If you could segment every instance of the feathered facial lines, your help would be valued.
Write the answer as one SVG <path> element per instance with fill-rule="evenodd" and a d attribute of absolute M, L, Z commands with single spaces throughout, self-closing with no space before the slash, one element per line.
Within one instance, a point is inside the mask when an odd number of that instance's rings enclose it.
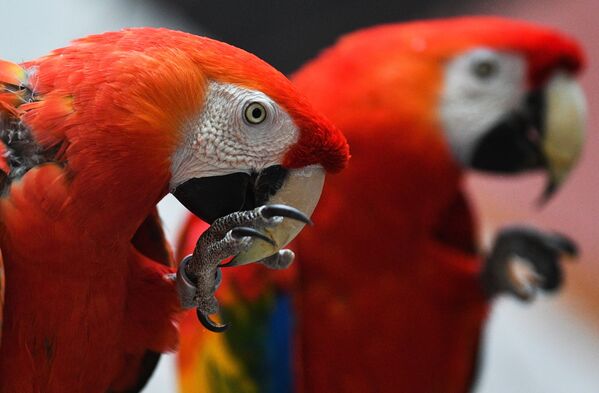
<path fill-rule="evenodd" d="M 237 172 L 251 173 L 272 165 L 281 164 L 283 156 L 290 146 L 297 142 L 299 130 L 287 113 L 269 97 L 261 92 L 244 88 L 239 86 L 212 81 L 208 84 L 205 102 L 200 115 L 185 124 L 184 140 L 173 156 L 171 168 L 171 188 L 175 188 L 180 184 L 191 178 L 224 175 Z"/>
<path fill-rule="evenodd" d="M 440 99 L 440 112 L 443 125 L 449 144 L 458 161 L 469 162 L 473 153 L 473 147 L 490 127 L 506 114 L 521 105 L 526 93 L 526 62 L 521 56 L 512 53 L 496 51 L 486 47 L 481 47 L 470 50 L 465 53 L 454 58 L 446 64 L 444 72 L 444 84 Z"/>
<path fill-rule="evenodd" d="M 284 167 L 284 160 L 288 151 L 298 143 L 300 130 L 288 113 L 272 99 L 261 91 L 250 89 L 234 84 L 209 81 L 204 104 L 199 116 L 186 124 L 183 141 L 172 156 L 170 190 L 177 199 L 200 219 L 210 223 L 235 213 L 242 212 L 249 214 L 261 206 L 286 202 L 297 209 L 311 214 L 319 198 L 324 178 L 324 170 L 320 164 L 298 168 Z M 266 249 L 260 248 L 245 259 L 243 263 L 272 255 L 295 236 L 306 222 L 307 218 L 300 225 L 292 224 L 281 225 L 272 233 L 273 241 L 270 245 L 280 247 Z"/>

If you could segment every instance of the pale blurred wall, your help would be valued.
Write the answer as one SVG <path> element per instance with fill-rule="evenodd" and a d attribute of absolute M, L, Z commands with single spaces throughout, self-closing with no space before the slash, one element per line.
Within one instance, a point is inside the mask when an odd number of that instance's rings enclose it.
<path fill-rule="evenodd" d="M 599 192 L 599 171 L 595 171 L 596 160 L 592 153 L 598 145 L 596 134 L 591 134 L 590 146 L 579 170 L 556 199 L 540 213 L 531 207 L 541 188 L 541 179 L 514 181 L 491 181 L 475 175 L 467 182 L 485 223 L 489 229 L 499 224 L 531 219 L 542 227 L 559 229 L 576 237 L 583 245 L 583 262 L 568 269 L 568 280 L 562 297 L 541 300 L 532 306 L 522 306 L 511 300 L 501 301 L 493 315 L 481 381 L 477 393 L 595 393 L 599 391 L 599 295 L 599 251 L 598 236 L 599 206 L 593 204 Z M 157 8 L 150 1 L 116 0 L 30 0 L 23 2 L 0 0 L 0 14 L 4 16 L 0 29 L 0 57 L 16 61 L 26 60 L 43 54 L 51 49 L 67 44 L 70 39 L 89 34 L 131 26 L 149 25 L 171 27 L 197 33 L 197 27 L 186 20 L 185 16 L 167 9 Z M 497 12 L 552 24 L 576 35 L 591 52 L 591 65 L 599 52 L 599 41 L 593 41 L 599 4 L 596 0 L 565 1 L 547 0 L 485 2 L 479 12 Z M 173 358 L 168 356 L 161 363 L 146 392 L 163 393 L 174 391 Z M 184 212 L 175 200 L 167 198 L 160 206 L 169 239 L 173 239 Z M 585 86 L 592 106 L 597 100 L 598 73 L 590 71 L 585 78 Z M 591 109 L 591 132 L 597 118 Z"/>

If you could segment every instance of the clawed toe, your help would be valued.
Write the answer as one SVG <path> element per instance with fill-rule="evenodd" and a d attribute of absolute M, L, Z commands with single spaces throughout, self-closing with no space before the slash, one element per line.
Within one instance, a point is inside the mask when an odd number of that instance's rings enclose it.
<path fill-rule="evenodd" d="M 229 326 L 228 324 L 220 324 L 213 321 L 207 313 L 205 313 L 198 308 L 197 308 L 196 312 L 199 322 L 207 329 L 213 332 L 221 333 L 227 330 Z"/>
<path fill-rule="evenodd" d="M 304 213 L 297 209 L 290 206 L 279 204 L 273 204 L 271 205 L 266 205 L 260 208 L 260 212 L 263 217 L 267 218 L 280 217 L 284 217 L 296 220 L 304 223 L 309 225 L 313 225 L 313 222 Z"/>
<path fill-rule="evenodd" d="M 500 293 L 510 293 L 522 300 L 531 301 L 539 290 L 550 292 L 559 288 L 562 281 L 562 272 L 561 261 L 564 256 L 576 256 L 578 252 L 576 243 L 567 237 L 557 233 L 540 231 L 530 227 L 521 226 L 505 228 L 499 232 L 492 250 L 486 259 L 481 275 L 484 286 L 489 296 L 494 296 Z"/>
<path fill-rule="evenodd" d="M 274 246 L 275 242 L 270 238 L 266 235 L 259 231 L 253 228 L 249 227 L 237 227 L 231 230 L 231 236 L 236 239 L 240 239 L 244 237 L 250 237 L 260 239 L 269 243 Z"/>

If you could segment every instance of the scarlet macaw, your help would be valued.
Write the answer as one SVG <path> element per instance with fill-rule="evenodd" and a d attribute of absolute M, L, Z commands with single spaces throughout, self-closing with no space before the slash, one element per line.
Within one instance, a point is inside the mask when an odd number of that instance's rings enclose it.
<path fill-rule="evenodd" d="M 3 151 L 0 208 L 0 245 L 6 277 L 0 352 L 0 393 L 136 392 L 142 389 L 162 352 L 175 349 L 177 341 L 176 319 L 180 309 L 171 253 L 165 241 L 155 206 L 169 191 L 204 221 L 219 223 L 220 235 L 211 230 L 211 242 L 203 241 L 208 251 L 220 246 L 220 252 L 201 256 L 213 274 L 222 256 L 245 256 L 245 261 L 263 258 L 265 246 L 272 255 L 302 227 L 282 217 L 298 213 L 283 206 L 265 209 L 261 205 L 274 201 L 285 202 L 285 193 L 301 194 L 307 201 L 295 205 L 309 213 L 320 193 L 325 170 L 340 170 L 348 157 L 347 143 L 339 131 L 312 109 L 282 74 L 249 53 L 214 40 L 165 29 L 141 28 L 90 36 L 40 58 L 20 65 L 0 62 L 0 135 Z M 197 294 L 186 300 L 206 315 L 215 310 L 214 277 L 197 277 Z M 229 220 L 231 212 L 238 218 L 240 209 L 253 213 L 240 228 Z M 187 278 L 206 271 L 206 267 L 190 265 Z M 288 259 L 289 251 L 279 251 Z"/>
<path fill-rule="evenodd" d="M 221 336 L 207 335 L 183 321 L 179 369 L 181 392 L 339 392 L 464 393 L 472 387 L 479 350 L 480 337 L 492 298 L 503 291 L 528 299 L 536 289 L 555 290 L 561 281 L 560 256 L 577 253 L 574 243 L 562 235 L 520 226 L 501 229 L 489 253 L 480 253 L 476 222 L 461 185 L 464 170 L 470 168 L 504 175 L 546 169 L 550 179 L 543 198 L 549 198 L 576 162 L 583 142 L 584 98 L 574 78 L 584 66 L 583 52 L 574 40 L 548 27 L 493 17 L 470 17 L 377 26 L 349 34 L 297 72 L 291 80 L 345 133 L 352 147 L 352 161 L 345 173 L 330 180 L 313 218 L 317 227 L 299 237 L 293 248 L 298 254 L 295 278 L 273 274 L 256 281 L 259 272 L 253 266 L 228 272 L 222 289 L 224 314 L 241 328 Z M 198 219 L 190 218 L 180 239 L 182 256 L 204 227 Z M 262 347 L 262 358 L 255 356 Z"/>

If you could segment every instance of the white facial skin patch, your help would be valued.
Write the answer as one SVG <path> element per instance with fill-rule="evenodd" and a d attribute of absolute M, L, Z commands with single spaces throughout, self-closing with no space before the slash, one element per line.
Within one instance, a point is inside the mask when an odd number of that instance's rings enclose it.
<path fill-rule="evenodd" d="M 485 48 L 478 48 L 460 55 L 447 64 L 445 69 L 444 86 L 440 102 L 440 112 L 442 124 L 454 157 L 461 163 L 466 164 L 470 162 L 476 143 L 504 116 L 514 109 L 521 107 L 526 91 L 526 73 L 527 69 L 525 59 L 515 54 L 495 51 Z"/>
<path fill-rule="evenodd" d="M 237 172 L 248 172 L 261 169 L 281 163 L 285 152 L 299 139 L 299 130 L 287 113 L 271 99 L 263 93 L 234 85 L 211 81 L 208 85 L 204 107 L 198 117 L 187 124 L 184 131 L 186 135 L 184 140 L 173 156 L 171 167 L 171 189 L 192 178 L 224 175 Z"/>

